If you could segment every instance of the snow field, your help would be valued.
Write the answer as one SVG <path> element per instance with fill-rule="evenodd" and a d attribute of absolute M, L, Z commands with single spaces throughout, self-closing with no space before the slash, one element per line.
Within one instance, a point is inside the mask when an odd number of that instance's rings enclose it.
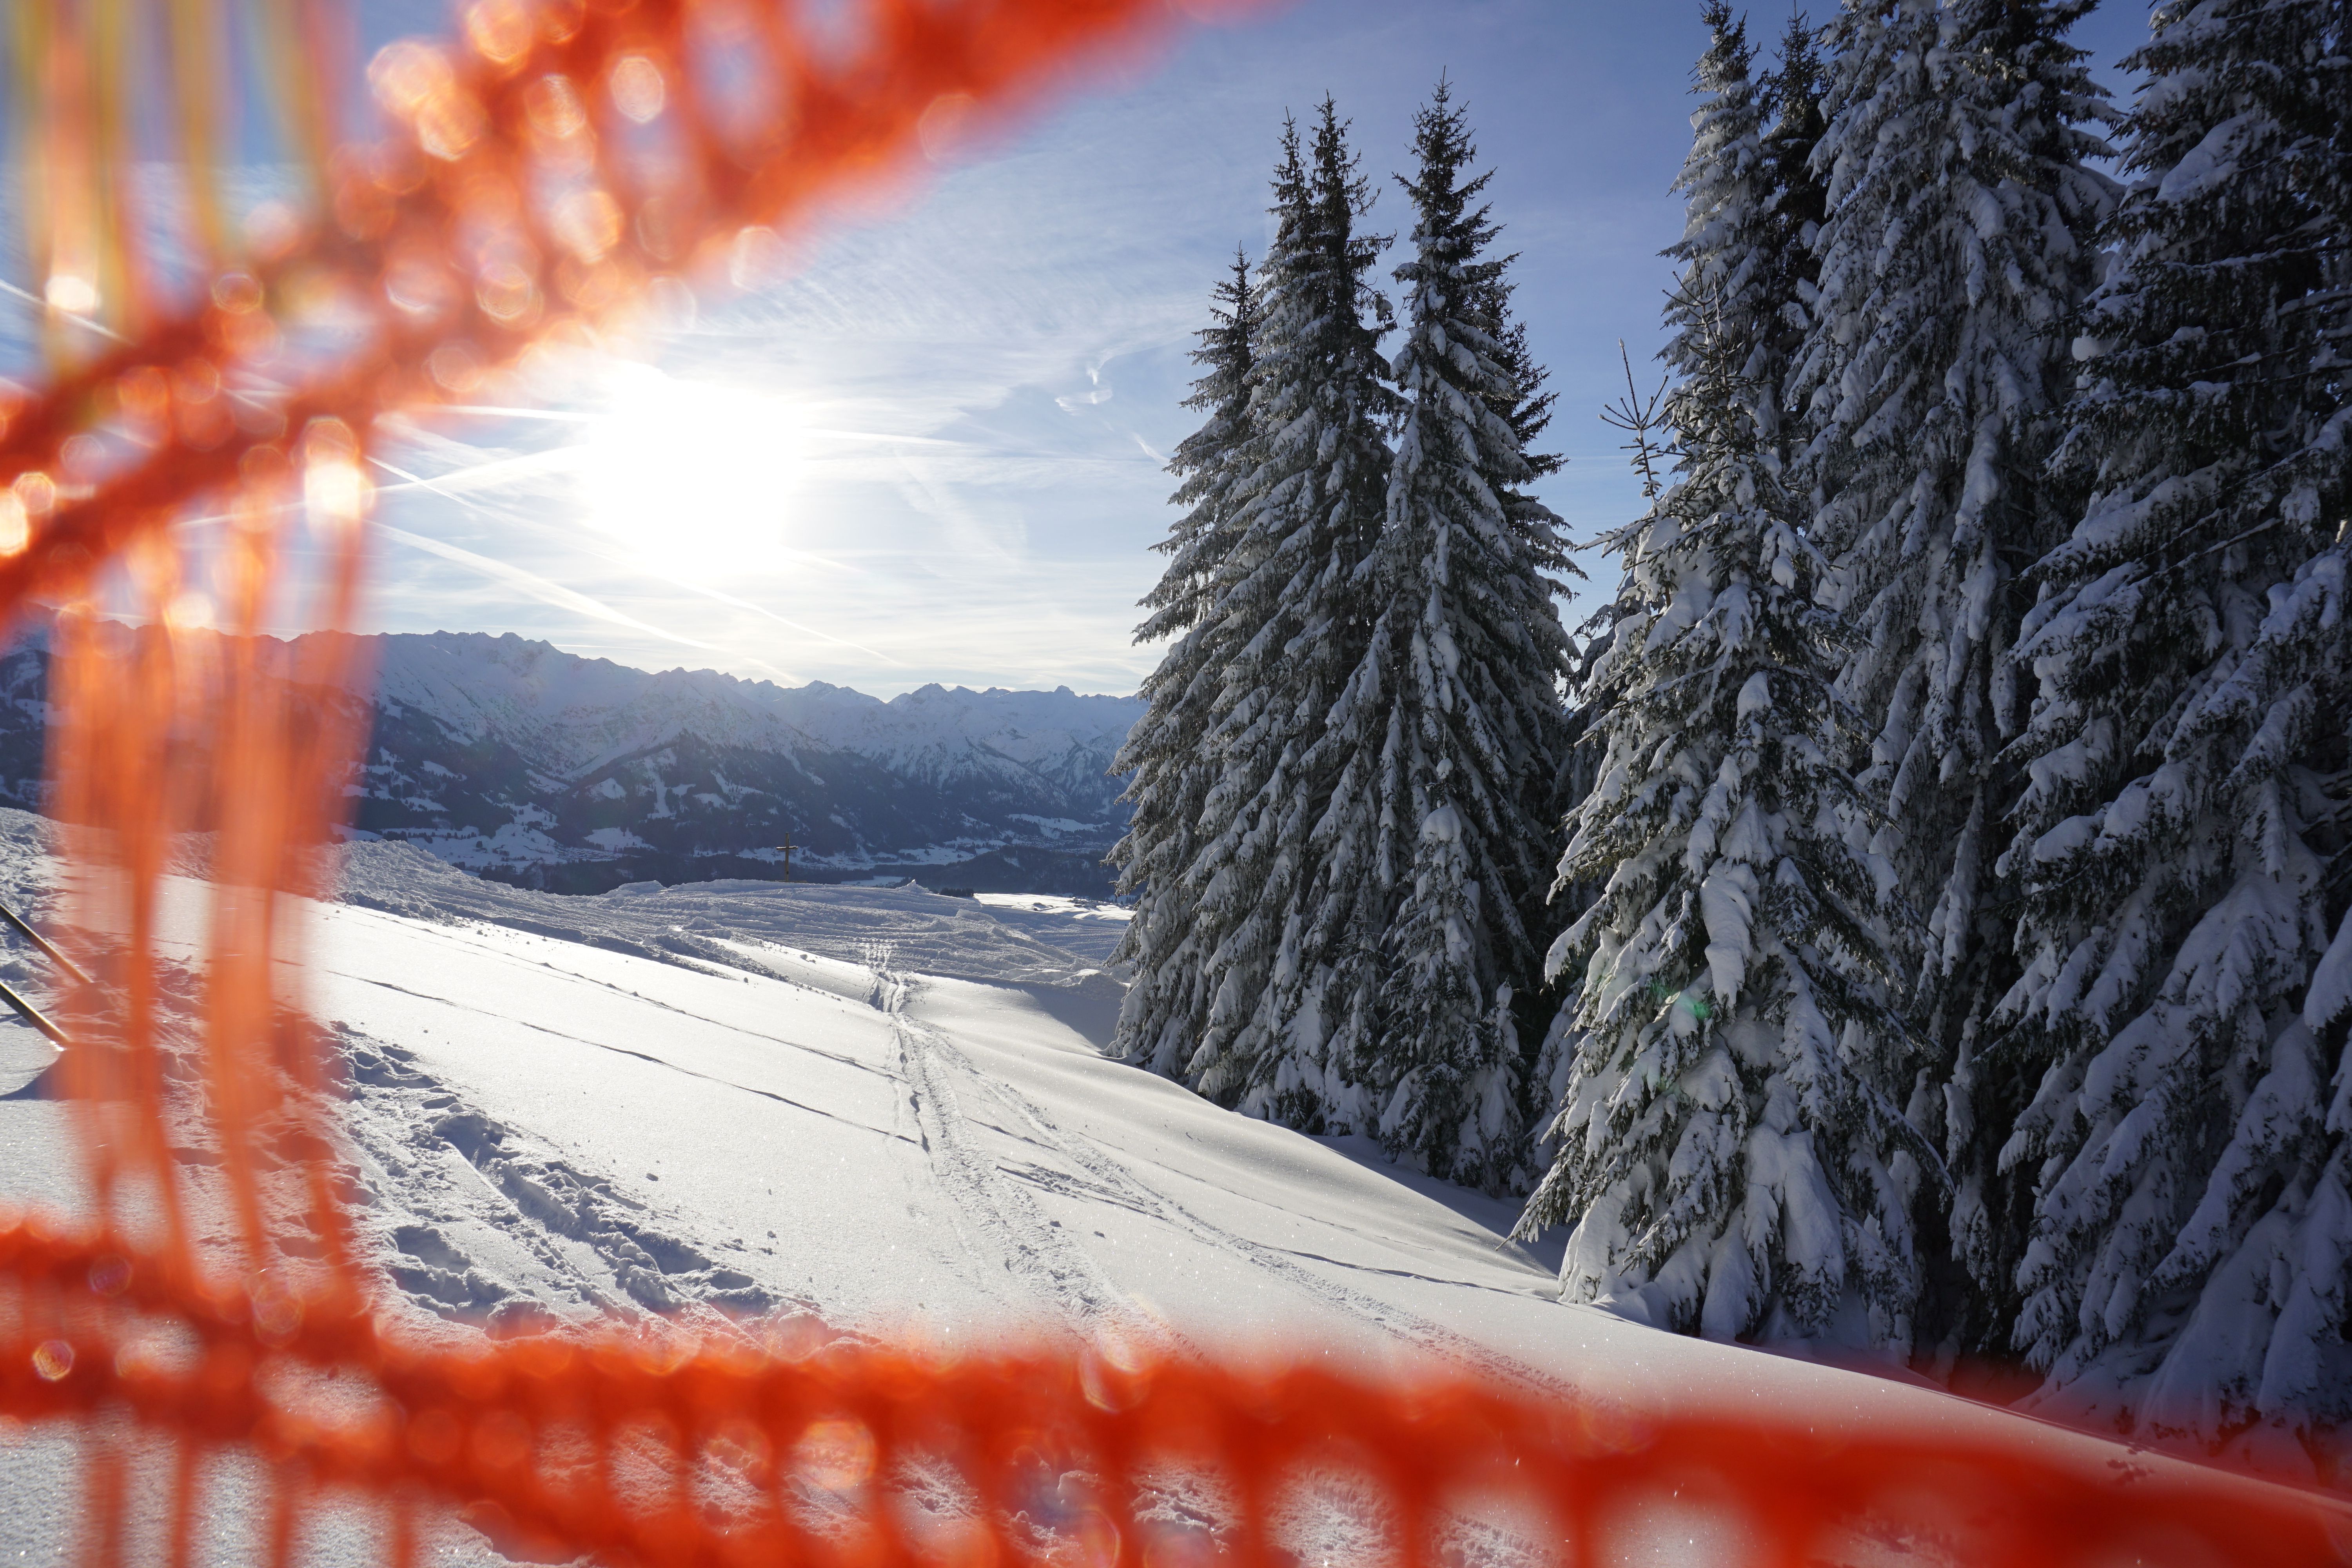
<path fill-rule="evenodd" d="M 357 1221 L 393 1306 L 417 1332 L 454 1338 L 547 1331 L 595 1320 L 677 1321 L 717 1332 L 746 1319 L 794 1321 L 802 1334 L 915 1335 L 954 1343 L 1106 1335 L 1158 1337 L 1189 1355 L 1336 1355 L 1373 1368 L 1433 1358 L 1552 1395 L 1637 1410 L 1682 1405 L 2013 1431 L 2021 1423 L 1902 1383 L 1660 1333 L 1558 1300 L 1551 1262 L 1503 1239 L 1511 1207 L 1395 1171 L 1356 1141 L 1320 1141 L 1235 1115 L 1099 1053 L 1118 1001 L 1118 983 L 1045 937 L 1049 916 L 1086 931 L 1089 912 L 1027 910 L 1024 931 L 1007 930 L 986 905 L 894 889 L 712 888 L 576 900 L 498 889 L 496 909 L 436 897 L 446 867 L 395 850 L 364 896 L 408 910 L 314 904 L 299 961 L 309 1007 L 334 1028 L 351 1073 L 348 1155 L 362 1194 Z M 69 1548 L 77 1474 L 68 1441 L 48 1435 L 0 1446 L 0 1561 L 58 1562 Z M 73 1201 L 66 1107 L 41 1100 L 0 1100 L 0 1198 Z M 1302 1479 L 1284 1533 L 1303 1562 L 1359 1560 L 1378 1532 L 1378 1499 L 1343 1474 Z M 1643 1562 L 1738 1561 L 1734 1522 L 1687 1515 L 1655 1499 L 1635 1503 Z M 48 875 L 25 823 L 0 822 L 0 893 L 15 904 Z M 232 1468 L 218 1481 L 222 1561 L 238 1560 L 259 1494 Z M 1154 1506 L 1168 1520 L 1216 1535 L 1214 1489 L 1197 1477 L 1171 1479 Z M 163 948 L 193 963 L 204 885 L 173 879 Z M 1474 1561 L 1512 1563 L 1540 1557 L 1525 1531 L 1491 1520 L 1468 1530 Z M 2114 1447 L 2040 1426 L 2038 1442 L 2105 1479 Z M 366 1561 L 368 1529 L 346 1517 L 305 1556 L 319 1562 Z M 482 1537 L 445 1519 L 433 1539 L 439 1561 L 487 1560 Z M 965 974 L 922 973 L 898 956 L 913 947 Z M 666 923 L 695 940 L 692 954 L 649 946 Z M 199 1184 L 211 1153 L 192 1128 L 185 1151 Z M 40 1058 L 0 1027 L 18 1072 Z"/>

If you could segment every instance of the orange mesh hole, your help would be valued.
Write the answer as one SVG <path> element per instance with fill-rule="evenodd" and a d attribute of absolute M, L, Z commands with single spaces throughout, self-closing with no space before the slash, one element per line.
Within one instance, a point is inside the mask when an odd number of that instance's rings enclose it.
<path fill-rule="evenodd" d="M 234 257 L 217 203 L 191 174 L 184 235 L 203 287 L 173 293 L 108 179 L 124 153 L 118 12 L 29 0 L 18 12 L 19 89 L 37 180 L 29 237 L 60 309 L 110 308 L 107 348 L 79 358 L 59 328 L 46 384 L 0 402 L 0 611 L 57 605 L 52 759 L 70 960 L 86 973 L 58 1007 L 73 1046 L 57 1070 L 76 1119 L 95 1223 L 0 1215 L 0 1419 L 65 1424 L 81 1441 L 91 1562 L 128 1553 L 135 1426 L 171 1447 L 159 1550 L 189 1562 L 209 1461 L 235 1450 L 277 1477 L 261 1554 L 285 1562 L 322 1496 L 345 1490 L 383 1507 L 387 1559 L 414 1557 L 417 1506 L 457 1506 L 509 1552 L 639 1563 L 1239 1564 L 1844 1561 L 1910 1541 L 1980 1563 L 2344 1561 L 2347 1514 L 2331 1500 L 2173 1466 L 2114 1477 L 2023 1421 L 2003 1440 L 1802 1412 L 1740 1419 L 1654 1414 L 1433 1373 L 1370 1376 L 1270 1362 L 1212 1364 L 1102 1349 L 952 1358 L 905 1348 L 613 1332 L 448 1351 L 405 1340 L 375 1313 L 376 1285 L 356 1263 L 331 1148 L 330 1059 L 292 989 L 300 895 L 319 895 L 366 714 L 356 639 L 273 644 L 257 631 L 285 619 L 348 626 L 364 574 L 365 447 L 381 413 L 468 396 L 485 374 L 625 326 L 688 277 L 756 268 L 821 203 L 885 185 L 929 125 L 1024 102 L 1087 53 L 1133 46 L 1166 19 L 1158 0 L 874 0 L 846 42 L 752 0 L 479 0 L 455 43 L 395 45 L 368 72 L 400 134 L 330 151 L 334 14 L 318 0 L 265 0 L 289 142 L 314 175 L 316 216 L 278 213 Z M 168 36 L 184 165 L 211 164 L 220 16 L 179 0 Z M 224 1154 L 202 1187 L 172 1149 L 199 1125 Z M 187 595 L 202 592 L 226 635 L 185 632 Z M 205 834 L 200 879 L 170 882 L 190 830 Z M 199 548 L 176 524 L 209 507 L 221 514 Z M 224 1240 L 198 1248 L 196 1211 L 226 1219 Z"/>

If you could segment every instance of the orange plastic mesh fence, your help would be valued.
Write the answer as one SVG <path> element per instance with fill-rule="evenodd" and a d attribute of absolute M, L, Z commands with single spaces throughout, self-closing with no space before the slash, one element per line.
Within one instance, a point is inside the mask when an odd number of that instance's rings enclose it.
<path fill-rule="evenodd" d="M 363 571 L 369 445 L 383 413 L 470 397 L 534 353 L 593 343 L 671 308 L 690 279 L 761 270 L 817 202 L 887 181 L 916 142 L 1022 102 L 1088 52 L 1129 47 L 1167 19 L 1161 0 L 873 0 L 844 33 L 756 0 L 483 0 L 464 14 L 462 43 L 393 45 L 367 73 L 398 133 L 332 151 L 335 8 L 318 0 L 257 0 L 290 147 L 313 177 L 312 216 L 272 206 L 236 241 L 211 190 L 222 11 L 203 0 L 173 0 L 165 78 L 183 154 L 178 228 L 142 227 L 123 183 L 127 84 L 143 79 L 113 1 L 29 0 L 16 8 L 17 108 L 50 372 L 36 390 L 0 394 L 0 615 L 54 610 L 52 775 L 66 869 L 53 917 L 79 971 L 54 1009 L 72 1044 L 52 1073 L 78 1126 L 89 1220 L 0 1215 L 0 1420 L 65 1423 L 80 1443 L 90 1560 L 131 1552 L 135 1429 L 174 1452 L 155 1550 L 192 1561 L 214 1458 L 257 1455 L 277 1479 L 261 1552 L 289 1562 L 320 1497 L 341 1489 L 385 1508 L 390 1558 L 415 1554 L 416 1507 L 458 1505 L 511 1552 L 641 1563 L 890 1564 L 1296 1563 L 1308 1540 L 1395 1563 L 1677 1561 L 1706 1529 L 1717 1560 L 1794 1564 L 1908 1542 L 1981 1563 L 2338 1561 L 2347 1514 L 2334 1500 L 2161 1463 L 2111 1472 L 2078 1441 L 1989 1416 L 1935 1431 L 1800 1411 L 1739 1420 L 1654 1413 L 1437 1373 L 1378 1375 L 1236 1357 L 1223 1365 L 1100 1347 L 958 1358 L 840 1340 L 815 1347 L 780 1326 L 625 1328 L 456 1349 L 402 1331 L 361 1259 L 336 1134 L 336 1057 L 299 1005 L 300 900 L 329 890 L 330 846 L 368 716 L 360 642 L 259 637 L 271 624 L 350 625 Z M 219 1150 L 217 1167 L 174 1154 L 193 1141 Z"/>
<path fill-rule="evenodd" d="M 192 1292 L 159 1259 L 19 1224 L 0 1231 L 0 1259 L 18 1300 L 0 1352 L 0 1403 L 25 1415 L 87 1418 L 114 1405 L 193 1445 L 253 1444 L 295 1497 L 341 1485 L 404 1503 L 429 1497 L 473 1503 L 468 1516 L 507 1549 L 546 1562 L 581 1552 L 647 1563 L 985 1564 L 1021 1558 L 1176 1567 L 1297 1562 L 1290 1522 L 1319 1502 L 1353 1530 L 1356 1557 L 1396 1563 L 1832 1562 L 1872 1537 L 1941 1542 L 1951 1559 L 1994 1563 L 2340 1562 L 2326 1508 L 2295 1494 L 2188 1469 L 2118 1486 L 2021 1442 L 1769 1418 L 1651 1417 L 1442 1376 L 1366 1379 L 1312 1366 L 1222 1366 L 1097 1350 L 955 1359 L 842 1342 L 810 1351 L 749 1339 L 543 1338 L 436 1353 L 388 1336 L 357 1297 L 255 1298 L 230 1284 Z M 184 1541 L 200 1498 L 184 1471 L 169 1534 Z M 1673 1548 L 1703 1533 L 1714 1550 L 1690 1555 Z M 342 1372 L 333 1384 L 290 1370 Z"/>

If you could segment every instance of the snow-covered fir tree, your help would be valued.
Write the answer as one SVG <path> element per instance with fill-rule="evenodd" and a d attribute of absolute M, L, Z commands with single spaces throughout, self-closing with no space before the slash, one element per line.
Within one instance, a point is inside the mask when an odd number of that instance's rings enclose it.
<path fill-rule="evenodd" d="M 2012 659 L 2032 716 L 2014 749 L 2029 776 L 2002 868 L 2022 886 L 2021 977 L 2000 1005 L 2000 1048 L 2040 1076 L 2000 1158 L 2033 1200 L 2016 1339 L 2060 1403 L 2143 1431 L 2184 1430 L 2292 1456 L 2294 1432 L 2352 1418 L 2351 1082 L 2344 1046 L 2352 1014 L 2347 716 L 2352 716 L 2352 616 L 2345 584 L 2352 479 L 2347 348 L 2352 348 L 2352 70 L 2346 7 L 2322 0 L 2201 0 L 2158 6 L 2152 41 L 2132 62 L 2147 79 L 2128 126 L 2129 192 L 2112 226 L 2119 254 L 2074 344 L 2082 370 L 2059 468 L 2093 493 L 2070 537 L 2035 569 L 2040 592 Z"/>
<path fill-rule="evenodd" d="M 1545 388 L 1549 372 L 1536 360 L 1528 343 L 1526 323 L 1515 318 L 1512 302 L 1516 289 L 1507 273 L 1507 265 L 1517 258 L 1508 256 L 1476 289 L 1477 310 L 1496 325 L 1494 360 L 1504 374 L 1487 394 L 1494 408 L 1503 416 L 1517 438 L 1531 481 L 1560 471 L 1566 460 L 1560 455 L 1534 449 L 1549 426 L 1558 395 Z M 1526 500 L 1515 488 L 1511 495 Z"/>
<path fill-rule="evenodd" d="M 1357 1062 L 1380 1102 L 1376 1131 L 1389 1151 L 1437 1175 L 1497 1191 L 1525 1188 L 1531 1114 L 1527 1061 L 1512 1015 L 1513 992 L 1536 981 L 1538 953 L 1527 928 L 1556 846 L 1543 811 L 1560 765 L 1563 717 L 1558 689 L 1569 651 L 1553 601 L 1554 576 L 1570 569 L 1553 515 L 1525 490 L 1534 479 L 1521 429 L 1540 427 L 1542 406 L 1511 378 L 1505 357 L 1525 351 L 1494 312 L 1507 296 L 1491 220 L 1465 113 L 1443 81 L 1416 121 L 1416 173 L 1400 181 L 1413 204 L 1412 257 L 1397 268 L 1407 321 L 1392 372 L 1405 401 L 1381 544 L 1370 566 L 1375 605 L 1368 648 L 1334 705 L 1309 773 L 1336 772 L 1329 808 L 1314 826 L 1305 951 L 1322 955 L 1322 970 L 1303 973 L 1296 1016 L 1328 1021 L 1333 1048 Z"/>
<path fill-rule="evenodd" d="M 1358 1067 L 1333 1042 L 1364 1037 L 1370 1025 L 1361 999 L 1330 992 L 1343 933 L 1318 922 L 1307 898 L 1318 855 L 1309 840 L 1331 803 L 1338 761 L 1319 742 L 1331 705 L 1370 644 L 1372 563 L 1383 519 L 1396 400 L 1378 344 L 1391 311 L 1366 277 L 1385 241 L 1358 227 L 1372 199 L 1332 101 L 1325 100 L 1305 153 L 1292 127 L 1276 184 L 1277 231 L 1260 275 L 1260 326 L 1248 382 L 1256 464 L 1234 492 L 1239 529 L 1211 590 L 1225 647 L 1213 741 L 1221 768 L 1201 807 L 1201 848 L 1190 873 L 1210 997 L 1208 1016 L 1188 1056 L 1168 1066 L 1202 1093 L 1231 1107 L 1319 1131 L 1370 1125 Z"/>
<path fill-rule="evenodd" d="M 1906 1100 L 1915 1120 L 1940 1130 L 1958 1184 L 1950 1223 L 1963 1274 L 1937 1296 L 1951 1311 L 1933 1331 L 1979 1349 L 2003 1332 L 2000 1281 L 2018 1215 L 1992 1175 L 1993 1152 L 1977 1137 L 2015 1087 L 1981 1061 L 1983 1009 L 2010 979 L 1990 866 L 2018 782 L 1998 758 L 2014 720 L 1995 675 L 2028 604 L 2018 577 L 2064 531 L 2061 507 L 2042 474 L 2071 373 L 2063 327 L 2095 279 L 2096 227 L 2112 205 L 2112 184 L 2084 163 L 2106 149 L 2092 129 L 2112 114 L 2065 34 L 2092 0 L 1905 0 L 1850 5 L 1830 30 L 1835 51 L 1827 125 L 1812 158 L 1830 185 L 1811 330 L 1796 374 L 1811 436 L 1800 468 L 1815 506 L 1810 534 L 1837 564 L 1831 597 L 1858 637 L 1840 672 L 1840 693 L 1863 714 L 1871 743 L 1858 780 L 1882 817 L 1874 849 L 1894 867 L 1899 898 L 1924 919 L 1911 1006 L 1939 1051 Z"/>
<path fill-rule="evenodd" d="M 1564 468 L 1566 458 L 1541 447 L 1558 396 L 1546 387 L 1549 374 L 1528 347 L 1527 324 L 1514 315 L 1512 268 L 1518 254 L 1504 257 L 1476 292 L 1477 310 L 1496 324 L 1494 360 L 1504 374 L 1489 393 L 1490 404 L 1516 434 L 1528 477 L 1523 483 L 1505 484 L 1496 492 L 1506 516 L 1530 535 L 1548 529 L 1560 551 L 1557 575 L 1580 580 L 1585 576 L 1559 533 L 1562 523 L 1527 487 Z M 1528 776 L 1521 809 L 1554 839 L 1548 859 L 1558 846 L 1563 815 L 1586 790 L 1575 742 L 1580 721 L 1567 705 L 1566 689 L 1577 684 L 1582 651 L 1569 638 L 1570 669 L 1562 679 L 1556 746 L 1559 763 L 1551 776 Z M 1514 1029 L 1534 1048 L 1535 1061 L 1527 1087 L 1532 1118 L 1539 1126 L 1565 1084 L 1565 1058 L 1549 1027 L 1559 1009 L 1541 986 L 1539 973 L 1534 984 L 1514 985 Z M 1560 924 L 1547 876 L 1529 886 L 1520 917 L 1540 954 Z M 1538 1140 L 1527 1145 L 1526 1159 L 1531 1174 L 1549 1168 L 1550 1152 Z"/>
<path fill-rule="evenodd" d="M 1689 333 L 1696 377 L 1675 390 L 1670 409 L 1682 456 L 1677 480 L 1646 517 L 1612 536 L 1639 608 L 1615 626 L 1594 685 L 1606 754 L 1600 785 L 1572 816 L 1560 882 L 1597 881 L 1604 890 L 1554 945 L 1549 963 L 1573 981 L 1574 1071 L 1554 1130 L 1560 1153 L 1519 1222 L 1520 1234 L 1572 1223 L 1562 1274 L 1566 1300 L 1601 1301 L 1643 1321 L 1717 1338 L 1810 1336 L 1906 1349 L 1920 1285 L 1911 1210 L 1931 1152 L 1905 1121 L 1895 1095 L 1908 1079 L 1902 1026 L 1885 1001 L 1893 952 L 1874 877 L 1850 836 L 1858 801 L 1832 737 L 1840 719 L 1832 684 L 1843 638 L 1838 618 L 1813 602 L 1822 566 L 1759 435 L 1752 392 L 1735 373 L 1748 345 L 1707 338 Z"/>
<path fill-rule="evenodd" d="M 1693 145 L 1674 187 L 1685 196 L 1685 232 L 1664 254 L 1678 263 L 1666 312 L 1669 340 L 1662 356 L 1675 374 L 1693 374 L 1698 322 L 1739 349 L 1737 374 L 1750 388 L 1762 437 L 1777 458 L 1786 458 L 1792 432 L 1790 370 L 1802 345 L 1818 265 L 1812 247 L 1826 189 L 1810 157 L 1822 134 L 1822 72 L 1813 34 L 1800 16 L 1791 16 L 1779 68 L 1759 79 L 1744 21 L 1724 0 L 1712 0 L 1702 14 L 1711 40 L 1694 74 L 1701 105 L 1692 117 Z"/>
<path fill-rule="evenodd" d="M 1136 633 L 1138 642 L 1170 641 L 1160 664 L 1141 688 L 1149 710 L 1126 742 L 1113 767 L 1131 780 L 1124 797 L 1133 812 L 1129 830 L 1109 858 L 1120 869 L 1119 891 L 1136 898 L 1135 912 L 1113 957 L 1135 976 L 1122 1005 L 1114 1048 L 1164 1073 L 1181 1066 L 1202 1034 L 1209 1002 L 1195 891 L 1187 876 L 1199 849 L 1198 829 L 1206 795 L 1217 776 L 1217 755 L 1210 744 L 1227 648 L 1215 608 L 1215 586 L 1237 531 L 1236 490 L 1256 464 L 1248 408 L 1257 297 L 1245 254 L 1237 252 L 1231 275 L 1215 287 L 1210 317 L 1192 357 L 1202 372 L 1184 405 L 1203 414 L 1203 425 L 1177 447 L 1168 468 L 1181 481 L 1171 503 L 1184 510 L 1158 550 L 1171 557 L 1160 582 L 1142 603 L 1150 613 Z"/>
<path fill-rule="evenodd" d="M 1776 286 L 1785 281 L 1774 242 L 1783 237 L 1772 217 L 1775 171 L 1765 143 L 1769 110 L 1762 87 L 1755 79 L 1744 18 L 1736 16 L 1726 0 L 1711 0 L 1702 13 L 1710 40 L 1694 75 L 1700 105 L 1691 117 L 1694 134 L 1690 152 L 1672 188 L 1685 198 L 1684 236 L 1664 253 L 1679 264 L 1665 313 L 1670 337 L 1662 357 L 1677 376 L 1693 376 L 1703 353 L 1729 350 L 1738 358 L 1731 372 L 1755 387 L 1773 387 L 1756 398 L 1769 437 L 1777 434 L 1777 366 L 1771 357 L 1783 296 L 1776 297 Z"/>
<path fill-rule="evenodd" d="M 1762 135 L 1769 202 L 1763 241 L 1762 298 L 1772 309 L 1759 322 L 1763 370 L 1771 376 L 1769 405 L 1759 405 L 1775 423 L 1767 429 L 1777 452 L 1785 459 L 1803 434 L 1791 402 L 1795 393 L 1790 369 L 1797 362 L 1811 320 L 1809 306 L 1816 299 L 1820 268 L 1816 241 L 1827 210 L 1827 184 L 1811 155 L 1826 128 L 1823 105 L 1829 87 L 1816 31 L 1801 11 L 1790 16 L 1780 42 L 1779 65 L 1764 80 L 1764 98 L 1771 123 Z"/>

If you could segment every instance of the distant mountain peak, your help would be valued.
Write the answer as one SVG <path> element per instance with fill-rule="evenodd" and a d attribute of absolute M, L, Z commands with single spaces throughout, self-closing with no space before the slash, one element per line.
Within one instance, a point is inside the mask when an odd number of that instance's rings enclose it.
<path fill-rule="evenodd" d="M 826 681 L 789 688 L 708 669 L 646 671 L 508 633 L 442 631 L 371 637 L 373 730 L 352 797 L 360 831 L 407 841 L 475 872 L 566 890 L 593 890 L 631 880 L 688 881 L 782 870 L 779 846 L 790 835 L 796 874 L 828 879 L 1003 859 L 994 890 L 1107 892 L 1100 858 L 1125 826 L 1121 783 L 1106 771 L 1144 706 L 1137 698 L 928 685 L 887 700 Z M 30 638 L 0 662 L 0 796 L 30 805 L 39 799 L 46 641 Z M 961 881 L 991 884 L 975 870 Z"/>

